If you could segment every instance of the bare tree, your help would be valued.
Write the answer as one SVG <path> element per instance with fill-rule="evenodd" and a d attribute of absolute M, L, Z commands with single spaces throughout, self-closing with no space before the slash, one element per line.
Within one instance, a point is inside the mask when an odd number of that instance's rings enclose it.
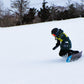
<path fill-rule="evenodd" d="M 2 23 L 2 22 L 3 10 L 3 2 L 2 4 L 1 0 L 0 1 L 0 27 Z"/>
<path fill-rule="evenodd" d="M 29 7 L 29 0 L 12 0 L 11 2 L 11 6 L 14 10 L 12 11 L 16 11 L 15 12 L 19 17 L 19 23 L 22 24 L 23 16 L 27 11 Z"/>
<path fill-rule="evenodd" d="M 84 10 L 84 0 L 81 0 L 81 9 Z"/>
<path fill-rule="evenodd" d="M 81 16 L 84 17 L 84 0 L 81 0 Z"/>
<path fill-rule="evenodd" d="M 0 1 L 0 18 L 2 15 L 3 9 L 2 11 L 3 7 L 3 2 L 2 4 L 1 0 Z"/>

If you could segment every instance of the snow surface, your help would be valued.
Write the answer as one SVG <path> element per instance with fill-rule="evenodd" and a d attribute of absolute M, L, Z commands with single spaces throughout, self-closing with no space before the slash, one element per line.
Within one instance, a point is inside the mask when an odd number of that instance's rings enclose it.
<path fill-rule="evenodd" d="M 84 49 L 84 18 L 77 18 L 75 19 L 65 20 L 48 22 L 35 24 L 19 26 L 12 27 L 6 28 L 0 28 L 0 84 L 84 84 L 84 52 L 82 56 L 79 60 L 70 63 L 66 63 L 66 59 L 61 57 L 58 55 L 59 51 L 60 48 L 59 48 L 54 51 L 52 49 L 55 45 L 56 41 L 52 35 L 51 36 L 51 31 L 54 27 L 58 27 L 63 29 L 65 33 L 69 36 L 71 40 L 73 45 L 72 49 L 77 50 L 83 51 Z"/>

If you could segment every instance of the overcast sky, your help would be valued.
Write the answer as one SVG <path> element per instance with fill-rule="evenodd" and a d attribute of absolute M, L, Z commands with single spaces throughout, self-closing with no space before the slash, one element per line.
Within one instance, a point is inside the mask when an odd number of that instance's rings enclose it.
<path fill-rule="evenodd" d="M 63 6 L 64 4 L 65 6 L 68 0 L 45 0 L 49 3 L 46 5 L 54 5 L 52 4 L 57 5 L 62 5 Z M 43 0 L 29 0 L 30 2 L 30 7 L 40 8 L 42 4 Z M 10 1 L 12 0 L 2 0 L 4 1 L 1 0 L 3 3 L 5 7 L 10 7 Z M 80 0 L 71 0 L 74 2 L 80 2 Z"/>

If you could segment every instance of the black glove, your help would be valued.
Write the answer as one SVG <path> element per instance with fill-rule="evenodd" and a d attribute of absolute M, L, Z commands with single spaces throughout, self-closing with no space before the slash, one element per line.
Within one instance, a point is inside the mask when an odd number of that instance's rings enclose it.
<path fill-rule="evenodd" d="M 56 47 L 53 47 L 53 51 L 54 50 L 58 47 L 54 46 Z"/>

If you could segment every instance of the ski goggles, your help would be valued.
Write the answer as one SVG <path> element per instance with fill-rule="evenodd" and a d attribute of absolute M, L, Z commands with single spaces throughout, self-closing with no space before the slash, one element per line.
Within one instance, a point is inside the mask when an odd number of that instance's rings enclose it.
<path fill-rule="evenodd" d="M 55 37 L 57 36 L 55 34 L 51 34 Z"/>

